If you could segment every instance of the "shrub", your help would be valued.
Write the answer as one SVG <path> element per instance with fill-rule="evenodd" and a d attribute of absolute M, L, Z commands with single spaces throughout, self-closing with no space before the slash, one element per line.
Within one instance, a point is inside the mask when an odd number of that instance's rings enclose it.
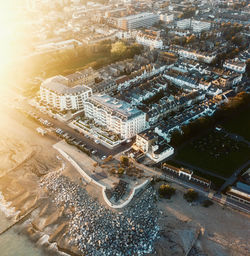
<path fill-rule="evenodd" d="M 110 155 L 103 161 L 108 162 L 110 161 L 114 158 L 112 157 L 114 156 Z"/>
<path fill-rule="evenodd" d="M 184 195 L 184 197 L 188 202 L 192 202 L 198 199 L 198 193 L 193 189 L 188 189 L 188 190 Z"/>
<path fill-rule="evenodd" d="M 123 164 L 125 166 L 129 166 L 129 158 L 126 156 L 121 156 L 120 159 L 121 164 Z"/>
<path fill-rule="evenodd" d="M 121 167 L 118 169 L 118 174 L 122 175 L 123 174 L 125 169 Z"/>
<path fill-rule="evenodd" d="M 213 203 L 211 200 L 207 199 L 208 200 L 203 201 L 202 206 L 207 208 L 208 207 L 214 204 Z"/>
<path fill-rule="evenodd" d="M 170 199 L 173 194 L 174 196 L 176 189 L 167 184 L 162 184 L 159 189 L 158 191 L 161 197 L 164 197 Z"/>

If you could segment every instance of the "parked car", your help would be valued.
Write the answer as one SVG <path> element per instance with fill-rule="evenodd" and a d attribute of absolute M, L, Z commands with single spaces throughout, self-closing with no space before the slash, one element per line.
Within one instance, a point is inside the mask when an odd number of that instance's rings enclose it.
<path fill-rule="evenodd" d="M 105 154 L 104 156 L 101 157 L 101 160 L 105 160 L 106 158 Z"/>

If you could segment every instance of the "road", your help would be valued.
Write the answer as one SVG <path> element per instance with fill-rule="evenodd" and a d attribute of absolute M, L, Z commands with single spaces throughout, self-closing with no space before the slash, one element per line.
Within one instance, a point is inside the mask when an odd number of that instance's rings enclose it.
<path fill-rule="evenodd" d="M 143 170 L 150 176 L 157 176 L 176 183 L 188 188 L 192 188 L 194 189 L 206 197 L 208 197 L 216 202 L 225 204 L 239 210 L 250 213 L 249 207 L 231 199 L 225 196 L 215 192 L 211 190 L 207 191 L 201 187 L 183 180 L 177 179 L 168 175 L 164 174 L 160 171 L 151 168 L 141 164 L 135 162 L 135 166 Z M 113 156 L 129 148 L 133 142 L 126 145 L 122 145 L 117 147 L 112 150 L 108 149 L 102 145 L 94 143 L 92 140 L 87 138 L 83 135 L 69 127 L 67 124 L 52 118 L 47 115 L 42 113 L 33 107 L 26 103 L 22 104 L 22 108 L 27 111 L 31 111 L 36 113 L 36 114 L 44 119 L 46 119 L 50 122 L 56 127 L 60 128 L 76 139 L 80 140 L 88 145 L 88 147 L 97 150 L 99 156 L 112 154 Z M 35 125 L 36 127 L 35 121 L 23 121 L 23 115 L 17 110 L 13 108 L 20 105 L 15 102 L 11 105 L 9 101 L 6 110 L 9 114 L 13 116 L 30 129 L 34 130 Z M 241 166 L 234 174 L 234 177 L 230 177 L 230 182 L 234 180 L 239 172 L 248 165 L 250 161 Z M 46 140 L 50 139 L 52 143 L 56 143 L 59 140 L 57 136 L 53 134 L 47 136 Z M 13 109 L 9 108 L 10 104 Z M 229 179 L 227 182 L 229 183 Z"/>
<path fill-rule="evenodd" d="M 249 214 L 250 212 L 250 208 L 249 206 L 236 201 L 212 190 L 207 191 L 201 187 L 187 181 L 187 182 L 183 180 L 177 179 L 162 172 L 146 166 L 137 162 L 133 161 L 136 167 L 143 170 L 145 173 L 151 176 L 156 176 L 170 181 L 178 184 L 187 188 L 191 188 L 197 191 L 204 196 L 220 204 L 226 205 Z"/>
<path fill-rule="evenodd" d="M 40 117 L 47 120 L 51 123 L 52 123 L 55 128 L 59 128 L 70 135 L 72 137 L 86 144 L 86 147 L 91 150 L 95 150 L 97 151 L 96 155 L 100 158 L 105 155 L 107 156 L 111 155 L 115 155 L 127 149 L 131 146 L 133 142 L 125 144 L 126 145 L 120 145 L 112 149 L 110 149 L 106 147 L 101 144 L 97 144 L 92 140 L 93 139 L 87 138 L 82 134 L 70 127 L 69 127 L 67 122 L 63 122 L 53 118 L 48 115 L 41 112 L 37 109 L 26 102 L 21 102 L 19 106 L 22 110 L 29 112 L 30 111 L 37 114 Z"/>
<path fill-rule="evenodd" d="M 237 180 L 238 176 L 241 172 L 242 170 L 250 165 L 250 160 L 249 160 L 241 166 L 235 171 L 231 177 L 226 180 L 226 181 L 222 186 L 219 191 L 220 192 L 222 192 L 227 186 L 231 185 Z"/>

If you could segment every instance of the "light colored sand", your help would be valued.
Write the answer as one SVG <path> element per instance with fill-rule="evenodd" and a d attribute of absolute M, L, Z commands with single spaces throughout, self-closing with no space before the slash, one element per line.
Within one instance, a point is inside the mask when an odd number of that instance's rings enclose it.
<path fill-rule="evenodd" d="M 249 243 L 250 233 L 250 224 L 249 217 L 236 211 L 232 210 L 228 208 L 224 208 L 216 204 L 213 205 L 208 208 L 204 208 L 202 205 L 192 206 L 186 202 L 181 191 L 185 191 L 182 187 L 176 186 L 178 189 L 177 194 L 173 196 L 171 200 L 161 199 L 158 204 L 159 208 L 163 213 L 162 223 L 166 224 L 170 223 L 176 230 L 181 226 L 182 229 L 187 229 L 191 227 L 201 227 L 204 231 L 204 235 L 201 236 L 198 244 L 206 254 L 215 256 L 220 255 L 250 255 L 250 247 Z"/>

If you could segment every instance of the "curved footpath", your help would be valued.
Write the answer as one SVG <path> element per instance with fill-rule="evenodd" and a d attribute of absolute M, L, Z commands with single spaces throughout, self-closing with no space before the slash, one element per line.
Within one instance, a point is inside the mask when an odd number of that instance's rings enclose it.
<path fill-rule="evenodd" d="M 106 186 L 105 186 L 101 184 L 97 181 L 89 176 L 66 152 L 65 153 L 62 149 L 58 148 L 56 144 L 52 146 L 62 155 L 62 156 L 68 160 L 83 177 L 88 183 L 92 183 L 91 182 L 101 188 L 103 197 L 104 200 L 109 207 L 116 209 L 120 209 L 124 207 L 130 203 L 133 198 L 138 192 L 141 189 L 149 183 L 149 180 L 147 180 L 137 186 L 133 188 L 128 198 L 122 203 L 118 205 L 116 204 L 111 203 L 106 194 Z"/>

